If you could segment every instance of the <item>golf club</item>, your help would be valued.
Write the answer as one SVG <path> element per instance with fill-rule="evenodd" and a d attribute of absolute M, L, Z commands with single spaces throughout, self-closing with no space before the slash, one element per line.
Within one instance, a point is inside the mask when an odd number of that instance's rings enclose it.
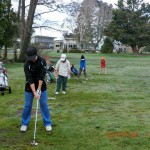
<path fill-rule="evenodd" d="M 34 138 L 32 143 L 31 141 L 31 145 L 37 145 L 39 144 L 35 141 L 36 137 L 36 130 L 37 122 L 38 108 L 39 99 L 37 99 L 37 104 L 35 118 L 35 123 L 34 134 Z"/>

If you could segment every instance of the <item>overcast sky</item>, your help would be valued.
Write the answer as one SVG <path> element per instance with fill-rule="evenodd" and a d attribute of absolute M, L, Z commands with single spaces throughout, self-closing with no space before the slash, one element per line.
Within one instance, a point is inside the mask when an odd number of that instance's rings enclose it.
<path fill-rule="evenodd" d="M 63 37 L 61 32 L 57 32 L 53 30 L 42 29 L 38 28 L 40 29 L 36 29 L 36 32 L 32 35 L 37 35 L 48 36 L 57 37 L 57 39 L 62 39 Z M 59 21 L 57 22 L 62 23 L 63 19 L 68 16 L 66 16 L 66 15 L 55 12 L 56 13 L 51 13 L 48 15 L 46 14 L 41 17 L 49 19 L 47 18 L 49 18 L 54 21 Z M 106 3 L 111 4 L 112 2 L 113 6 L 115 2 L 116 4 L 117 0 L 103 0 L 103 2 L 108 2 Z M 71 0 L 63 0 L 66 2 L 71 2 Z M 76 1 L 81 2 L 84 0 L 73 0 Z"/>

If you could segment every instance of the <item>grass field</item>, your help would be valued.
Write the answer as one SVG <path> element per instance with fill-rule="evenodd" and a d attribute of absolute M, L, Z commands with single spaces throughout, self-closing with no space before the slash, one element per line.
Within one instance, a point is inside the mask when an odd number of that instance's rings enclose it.
<path fill-rule="evenodd" d="M 0 150 L 81 150 L 150 150 L 150 56 L 144 56 L 129 54 L 118 54 L 104 55 L 107 62 L 107 75 L 99 75 L 99 58 L 102 54 L 84 54 L 87 60 L 87 67 L 88 81 L 85 82 L 85 79 L 83 73 L 78 81 L 75 76 L 69 80 L 68 79 L 67 93 L 66 95 L 61 94 L 57 96 L 56 100 L 48 100 L 48 104 L 50 108 L 52 123 L 53 121 L 53 130 L 51 135 L 47 133 L 43 125 L 41 114 L 38 115 L 37 133 L 36 137 L 39 144 L 38 146 L 31 146 L 31 142 L 33 141 L 34 121 L 35 115 L 36 101 L 34 101 L 32 118 L 27 133 L 21 133 L 20 130 L 21 116 L 24 100 L 24 85 L 25 81 L 23 69 L 23 64 L 14 63 L 6 64 L 5 65 L 8 71 L 9 83 L 12 89 L 12 94 L 5 93 L 4 97 L 0 95 L 0 103 L 1 107 L 0 112 Z M 81 54 L 67 54 L 69 60 L 78 68 Z M 47 55 L 52 56 L 51 59 L 55 65 L 56 61 L 59 59 L 60 53 L 47 52 Z M 55 83 L 48 84 L 48 96 L 52 98 L 55 88 Z"/>

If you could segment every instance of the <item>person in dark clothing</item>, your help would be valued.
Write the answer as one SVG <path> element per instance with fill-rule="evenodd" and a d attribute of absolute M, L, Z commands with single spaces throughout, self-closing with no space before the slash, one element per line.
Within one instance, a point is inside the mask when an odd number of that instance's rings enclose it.
<path fill-rule="evenodd" d="M 51 131 L 52 129 L 51 125 L 52 123 L 50 119 L 50 114 L 49 109 L 47 103 L 47 89 L 45 80 L 46 68 L 46 60 L 37 55 L 37 49 L 34 47 L 28 47 L 26 51 L 26 61 L 24 65 L 24 70 L 26 79 L 25 90 L 25 94 L 24 92 L 25 97 L 24 110 L 23 108 L 22 117 L 22 124 L 20 130 L 23 132 L 27 131 L 27 128 L 29 124 L 29 122 L 31 118 L 32 105 L 33 101 L 34 98 L 39 100 L 40 104 L 40 108 L 43 119 L 44 125 L 46 127 L 46 131 Z"/>

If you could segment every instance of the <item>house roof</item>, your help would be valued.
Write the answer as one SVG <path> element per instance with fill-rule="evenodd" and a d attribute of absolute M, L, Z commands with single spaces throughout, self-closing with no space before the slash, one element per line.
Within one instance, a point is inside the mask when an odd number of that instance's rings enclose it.
<path fill-rule="evenodd" d="M 63 42 L 63 40 L 54 40 L 54 42 Z"/>

